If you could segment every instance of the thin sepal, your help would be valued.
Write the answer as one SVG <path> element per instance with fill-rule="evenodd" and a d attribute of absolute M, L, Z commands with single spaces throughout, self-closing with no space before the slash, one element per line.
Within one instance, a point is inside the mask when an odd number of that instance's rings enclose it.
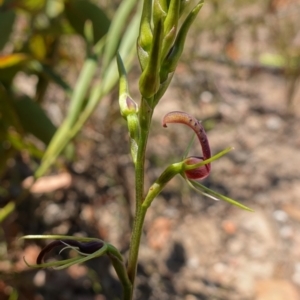
<path fill-rule="evenodd" d="M 193 135 L 190 140 L 186 148 L 182 158 L 183 160 L 187 158 L 188 154 L 189 153 L 192 146 L 195 140 L 196 134 L 193 134 Z"/>
<path fill-rule="evenodd" d="M 74 240 L 82 242 L 99 241 L 103 242 L 103 241 L 97 238 L 81 237 L 75 236 L 57 235 L 27 235 L 22 237 L 21 236 L 20 240 L 27 239 L 43 239 L 62 240 Z"/>
<path fill-rule="evenodd" d="M 26 265 L 31 268 L 41 268 L 39 269 L 46 268 L 53 268 L 57 270 L 63 269 L 75 264 L 78 263 L 78 257 L 74 257 L 74 258 L 57 261 L 44 263 L 40 264 L 29 264 L 26 260 L 24 256 L 23 259 L 23 260 Z"/>
<path fill-rule="evenodd" d="M 101 256 L 106 253 L 108 244 L 99 239 L 95 238 L 77 237 L 72 236 L 56 235 L 28 235 L 20 238 L 21 239 L 44 239 L 59 240 L 63 244 L 67 245 L 67 248 L 72 248 L 81 255 L 74 258 L 63 260 L 46 263 L 39 263 L 31 265 L 26 262 L 25 257 L 24 259 L 25 263 L 30 267 L 37 268 L 41 268 L 52 267 L 56 269 L 63 269 L 68 267 L 74 264 L 81 263 L 99 256 Z M 66 242 L 68 240 L 72 241 L 85 242 L 91 242 L 95 241 L 102 245 L 100 249 L 94 252 L 89 254 L 85 253 L 83 254 L 74 247 Z M 84 257 L 80 256 L 84 254 Z"/>
<path fill-rule="evenodd" d="M 187 164 L 184 164 L 183 167 L 183 171 L 193 170 L 205 165 L 206 165 L 218 159 L 234 149 L 233 147 L 229 147 L 225 149 L 213 156 L 208 159 L 204 160 L 199 163 L 191 165 Z"/>
<path fill-rule="evenodd" d="M 107 253 L 108 248 L 107 244 L 104 244 L 102 248 L 95 252 L 91 254 L 84 254 L 84 256 L 79 255 L 79 256 L 69 259 L 62 260 L 38 264 L 32 264 L 32 265 L 26 262 L 25 257 L 23 259 L 27 266 L 31 267 L 32 268 L 46 268 L 51 267 L 56 269 L 59 270 L 67 268 L 75 264 L 80 264 L 89 260 L 93 259 L 93 258 L 102 256 Z"/>
<path fill-rule="evenodd" d="M 187 181 L 190 186 L 195 190 L 196 190 L 205 196 L 206 196 L 215 200 L 222 200 L 227 202 L 231 204 L 247 211 L 253 212 L 254 210 L 244 205 L 233 199 L 216 192 L 208 188 L 196 181 L 192 180 L 187 180 L 184 175 L 183 176 Z"/>

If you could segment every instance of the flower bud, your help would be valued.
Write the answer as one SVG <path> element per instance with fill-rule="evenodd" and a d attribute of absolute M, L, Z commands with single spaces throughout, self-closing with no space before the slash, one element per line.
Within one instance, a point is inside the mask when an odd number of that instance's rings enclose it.
<path fill-rule="evenodd" d="M 149 59 L 149 54 L 150 52 L 153 39 L 153 35 L 151 26 L 152 20 L 152 1 L 144 1 L 143 9 L 142 14 L 140 25 L 139 35 L 137 41 L 137 52 L 139 60 L 142 70 L 144 70 L 148 63 Z"/>
<path fill-rule="evenodd" d="M 189 29 L 198 14 L 198 13 L 203 5 L 203 1 L 200 1 L 190 13 L 185 20 L 180 29 L 177 36 L 175 41 L 167 56 L 162 65 L 160 75 L 160 82 L 164 82 L 167 78 L 169 73 L 170 73 L 174 72 L 178 63 L 180 57 L 183 51 L 186 38 Z"/>
<path fill-rule="evenodd" d="M 137 154 L 138 148 L 138 143 L 140 135 L 140 129 L 139 120 L 137 114 L 133 113 L 127 116 L 127 122 L 130 138 L 130 145 L 131 153 L 134 163 L 136 163 Z"/>
<path fill-rule="evenodd" d="M 138 111 L 138 106 L 135 102 L 130 96 L 129 94 L 128 81 L 126 71 L 121 57 L 118 52 L 117 55 L 117 62 L 120 80 L 119 81 L 119 104 L 121 115 L 126 119 L 128 115 L 134 113 L 136 114 Z"/>
<path fill-rule="evenodd" d="M 179 16 L 180 2 L 182 0 L 171 0 L 168 8 L 168 12 L 164 22 L 164 37 L 163 41 L 162 60 L 166 57 L 170 50 L 175 40 L 178 27 Z"/>
<path fill-rule="evenodd" d="M 137 114 L 138 110 L 138 106 L 136 102 L 127 94 L 124 94 L 120 96 L 119 101 L 120 112 L 122 116 L 126 119 L 127 119 L 128 115 L 133 114 Z"/>
<path fill-rule="evenodd" d="M 149 60 L 146 67 L 141 75 L 139 82 L 139 88 L 141 93 L 144 98 L 148 99 L 152 97 L 158 90 L 160 85 L 160 78 L 159 74 L 161 62 L 161 53 L 163 37 L 163 23 L 160 19 L 155 26 L 152 47 L 149 56 Z"/>

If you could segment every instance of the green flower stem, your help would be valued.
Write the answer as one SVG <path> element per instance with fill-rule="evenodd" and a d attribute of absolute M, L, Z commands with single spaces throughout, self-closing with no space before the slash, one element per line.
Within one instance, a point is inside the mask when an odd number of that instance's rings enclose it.
<path fill-rule="evenodd" d="M 140 138 L 138 143 L 137 162 L 136 160 L 135 174 L 136 196 L 136 209 L 134 222 L 130 245 L 130 248 L 127 272 L 133 288 L 136 274 L 138 255 L 144 220 L 147 209 L 142 209 L 142 205 L 144 198 L 144 173 L 145 155 L 150 126 L 153 112 L 153 110 L 148 103 L 149 99 L 142 98 L 140 106 L 139 114 L 140 130 Z"/>
<path fill-rule="evenodd" d="M 108 254 L 108 255 L 115 270 L 122 285 L 123 291 L 123 300 L 130 300 L 132 296 L 133 291 L 132 287 L 133 287 L 129 279 L 127 274 L 125 265 L 119 259 L 113 255 L 109 253 Z"/>
<path fill-rule="evenodd" d="M 168 182 L 176 175 L 182 172 L 184 166 L 184 162 L 179 162 L 171 165 L 166 168 L 165 170 L 155 182 L 149 189 L 149 190 L 142 205 L 142 210 L 147 210 L 151 204 L 154 199 L 158 196 Z"/>
<path fill-rule="evenodd" d="M 136 271 L 138 255 L 139 248 L 142 232 L 145 217 L 147 210 L 157 195 L 161 192 L 164 187 L 175 175 L 180 173 L 183 167 L 183 163 L 181 162 L 169 166 L 161 175 L 152 186 L 151 186 L 145 199 L 142 204 L 137 197 L 138 202 L 136 216 L 133 229 L 133 234 L 131 239 L 129 259 L 128 265 L 128 269 L 127 273 L 132 284 L 132 289 L 134 286 L 134 280 L 136 275 Z M 143 196 L 143 186 L 140 185 L 144 181 L 139 182 L 140 189 L 137 189 L 137 193 L 141 193 Z M 135 174 L 141 176 L 145 172 L 137 173 Z M 141 162 L 138 159 L 137 162 Z M 133 298 L 127 298 L 130 300 Z"/>
<path fill-rule="evenodd" d="M 128 277 L 127 272 L 125 265 L 123 261 L 123 257 L 117 249 L 113 246 L 109 244 L 108 243 L 108 248 L 107 253 L 115 270 L 122 285 L 123 289 L 123 299 L 126 300 L 130 300 L 132 296 L 133 285 L 131 283 Z"/>
<path fill-rule="evenodd" d="M 130 250 L 128 264 L 127 273 L 129 278 L 132 285 L 132 292 L 130 298 L 126 299 L 127 300 L 131 300 L 133 296 L 134 282 L 135 281 L 137 265 L 139 249 L 141 238 L 145 217 L 147 210 L 148 209 L 141 206 L 140 206 L 139 210 L 136 214 L 134 222 L 132 237 L 131 236 Z"/>

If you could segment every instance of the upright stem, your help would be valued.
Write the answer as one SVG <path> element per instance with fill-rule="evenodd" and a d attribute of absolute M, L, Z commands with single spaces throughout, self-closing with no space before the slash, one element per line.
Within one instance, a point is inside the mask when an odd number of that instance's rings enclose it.
<path fill-rule="evenodd" d="M 130 245 L 130 248 L 127 272 L 134 291 L 134 283 L 136 275 L 137 264 L 139 249 L 143 226 L 144 221 L 146 212 L 146 209 L 142 209 L 142 205 L 144 198 L 144 173 L 145 155 L 147 143 L 149 132 L 153 111 L 149 104 L 149 99 L 142 98 L 140 108 L 139 115 L 139 119 L 141 131 L 140 138 L 138 145 L 138 150 L 135 171 L 136 198 L 136 209 L 134 222 Z"/>

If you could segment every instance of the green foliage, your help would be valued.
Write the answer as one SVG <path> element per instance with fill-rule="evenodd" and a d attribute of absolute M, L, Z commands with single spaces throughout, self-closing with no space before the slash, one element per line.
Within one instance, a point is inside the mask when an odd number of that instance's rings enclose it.
<path fill-rule="evenodd" d="M 35 179 L 45 174 L 76 135 L 90 116 L 101 99 L 113 88 L 117 81 L 117 67 L 113 59 L 118 47 L 120 52 L 126 59 L 126 67 L 132 61 L 134 50 L 134 40 L 137 35 L 137 28 L 138 13 L 129 23 L 129 17 L 137 0 L 127 0 L 122 3 L 116 13 L 117 18 L 112 21 L 108 17 L 104 7 L 99 6 L 88 0 L 61 1 L 45 0 L 36 1 L 28 0 L 6 0 L 0 7 L 0 25 L 1 29 L 0 44 L 4 54 L 0 56 L 0 150 L 1 154 L 0 165 L 0 176 L 4 176 L 9 159 L 16 157 L 20 152 L 27 152 L 31 158 L 41 158 L 41 163 L 37 169 L 33 169 Z M 63 63 L 74 63 L 69 53 L 62 51 L 62 42 L 72 35 L 79 35 L 85 43 L 85 59 L 74 89 L 69 86 L 57 71 L 57 66 Z M 44 110 L 43 104 L 49 83 L 54 83 L 59 88 L 63 90 L 70 99 L 67 114 L 59 128 L 55 127 Z M 21 71 L 24 76 L 36 76 L 37 80 L 33 96 L 22 94 L 15 83 L 15 78 Z M 18 32 L 12 32 L 12 28 L 21 17 L 24 23 Z M 1 212 L 2 217 L 1 221 L 8 216 L 2 213 L 13 211 L 4 207 Z M 101 74 L 96 76 L 99 62 L 103 58 Z M 12 203 L 20 202 L 19 198 L 8 203 L 6 207 L 11 207 Z M 43 142 L 37 143 L 32 136 Z M 23 198 L 26 193 L 22 193 L 19 197 Z M 127 22 L 131 25 L 126 28 Z M 98 83 L 92 85 L 92 81 Z"/>

